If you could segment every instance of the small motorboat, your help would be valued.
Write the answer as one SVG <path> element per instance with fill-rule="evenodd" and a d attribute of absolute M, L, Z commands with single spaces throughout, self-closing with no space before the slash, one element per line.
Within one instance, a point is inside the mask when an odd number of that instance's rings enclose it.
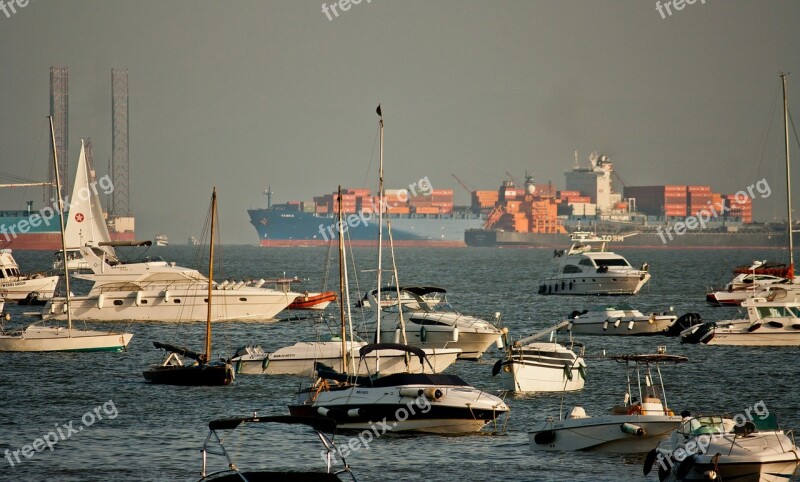
<path fill-rule="evenodd" d="M 666 362 L 684 362 L 689 360 L 685 357 L 665 354 L 663 348 L 655 354 L 609 356 L 607 359 L 626 363 L 627 389 L 622 404 L 612 408 L 609 414 L 589 416 L 582 407 L 576 406 L 568 410 L 558 419 L 550 418 L 538 424 L 529 433 L 530 448 L 537 451 L 572 450 L 600 451 L 625 454 L 644 453 L 656 447 L 661 439 L 679 426 L 681 418 L 669 410 L 664 393 L 659 365 Z M 654 385 L 652 370 L 653 366 L 659 378 L 659 385 Z M 631 375 L 638 377 L 638 386 L 632 386 Z M 631 393 L 638 393 L 638 399 L 631 399 Z"/>
<path fill-rule="evenodd" d="M 763 298 L 748 298 L 741 304 L 747 311 L 747 318 L 702 323 L 691 327 L 680 333 L 682 343 L 718 345 L 763 346 L 800 346 L 800 302 L 794 301 L 773 301 Z"/>
<path fill-rule="evenodd" d="M 209 422 L 209 431 L 202 448 L 202 466 L 200 482 L 285 481 L 337 482 L 356 479 L 342 453 L 335 445 L 336 423 L 329 419 L 287 416 L 272 416 L 260 417 L 255 414 L 249 417 L 216 420 Z M 304 426 L 311 429 L 322 444 L 322 457 L 326 464 L 325 471 L 296 470 L 295 466 L 262 470 L 243 470 L 234 460 L 234 454 L 240 453 L 240 447 L 232 442 L 236 440 L 243 440 L 247 435 L 234 436 L 234 431 L 246 432 L 247 427 L 264 427 L 268 424 L 275 428 L 272 436 L 278 435 L 284 441 L 286 437 L 285 430 L 276 427 Z M 219 456 L 224 458 L 226 468 L 208 473 L 208 456 Z M 246 444 L 250 447 L 263 448 L 270 452 L 274 450 L 274 446 L 267 444 Z M 260 436 L 251 440 L 268 440 L 268 437 Z M 340 462 L 342 467 L 337 470 L 334 466 Z M 226 443 L 232 446 L 230 450 Z"/>
<path fill-rule="evenodd" d="M 557 342 L 554 337 L 557 327 L 553 327 L 523 339 L 511 342 L 507 339 L 505 356 L 496 362 L 492 370 L 493 377 L 500 373 L 503 389 L 518 392 L 569 392 L 583 389 L 586 376 L 586 366 L 583 356 L 583 345 L 570 340 L 570 347 L 565 346 Z M 550 333 L 550 341 L 534 341 Z M 580 348 L 579 354 L 575 353 L 574 348 Z"/>
<path fill-rule="evenodd" d="M 686 417 L 678 429 L 672 432 L 668 440 L 663 441 L 647 455 L 643 471 L 646 476 L 654 468 L 658 469 L 659 480 L 664 481 L 673 476 L 675 480 L 688 481 L 722 481 L 773 482 L 791 480 L 800 462 L 800 451 L 791 438 L 779 428 L 774 413 L 762 416 L 756 415 L 749 422 L 744 419 L 738 423 L 734 419 L 723 416 L 708 416 Z"/>
<path fill-rule="evenodd" d="M 765 296 L 774 288 L 791 288 L 793 274 L 787 266 L 783 264 L 770 263 L 766 261 L 754 261 L 753 265 L 739 267 L 734 270 L 736 276 L 723 288 L 709 291 L 706 296 L 706 301 L 713 306 L 738 306 L 748 298 L 758 296 Z"/>
<path fill-rule="evenodd" d="M 336 293 L 332 291 L 326 291 L 324 292 L 305 292 L 300 296 L 296 297 L 292 303 L 286 308 L 290 310 L 323 310 L 332 302 L 336 301 L 337 297 Z"/>
<path fill-rule="evenodd" d="M 673 314 L 671 307 L 669 312 L 645 314 L 625 302 L 597 305 L 582 311 L 573 311 L 570 315 L 571 324 L 565 328 L 579 335 L 628 336 L 641 336 L 656 335 L 677 336 L 687 328 L 702 321 L 701 315 L 694 313 L 688 313 L 679 317 Z"/>
<path fill-rule="evenodd" d="M 648 265 L 644 263 L 639 269 L 632 267 L 624 257 L 606 250 L 607 237 L 597 237 L 594 233 L 581 231 L 570 234 L 572 244 L 568 250 L 556 250 L 553 258 L 554 272 L 540 283 L 538 293 L 545 295 L 630 295 L 638 293 L 651 278 Z"/>
<path fill-rule="evenodd" d="M 376 421 L 381 421 L 393 432 L 413 432 L 447 434 L 476 432 L 510 410 L 502 399 L 477 389 L 455 375 L 421 373 L 402 373 L 373 377 L 359 377 L 320 369 L 318 379 L 313 385 L 300 391 L 296 403 L 288 407 L 293 416 L 316 417 L 335 421 L 340 429 L 355 430 L 371 429 Z M 417 357 L 420 363 L 425 363 L 425 353 L 420 348 L 399 344 L 371 344 L 360 348 L 362 360 L 372 351 L 385 349 L 406 351 L 410 356 Z"/>

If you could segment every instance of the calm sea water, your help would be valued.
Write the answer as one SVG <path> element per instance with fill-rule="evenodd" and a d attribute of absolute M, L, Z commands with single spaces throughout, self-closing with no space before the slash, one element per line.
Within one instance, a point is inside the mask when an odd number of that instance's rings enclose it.
<path fill-rule="evenodd" d="M 203 328 L 200 324 L 121 323 L 115 327 L 135 333 L 128 352 L 73 354 L 0 354 L 0 480 L 55 480 L 64 481 L 117 480 L 197 480 L 201 466 L 200 451 L 211 419 L 250 414 L 287 414 L 295 392 L 306 380 L 292 377 L 239 376 L 232 386 L 219 388 L 184 388 L 146 385 L 141 370 L 162 358 L 151 341 L 170 341 L 200 348 Z M 570 481 L 658 480 L 654 473 L 647 479 L 641 473 L 642 458 L 586 453 L 535 453 L 528 448 L 527 431 L 538 421 L 559 414 L 561 395 L 508 396 L 511 412 L 504 435 L 438 436 L 384 436 L 347 459 L 360 480 L 424 480 L 429 481 L 536 480 Z M 762 400 L 785 428 L 800 428 L 798 348 L 753 348 L 686 346 L 671 338 L 584 337 L 588 353 L 643 353 L 665 344 L 669 353 L 689 356 L 690 363 L 663 368 L 669 404 L 676 411 L 739 413 Z M 536 295 L 537 282 L 550 268 L 552 251 L 527 249 L 396 249 L 396 258 L 402 284 L 431 284 L 447 287 L 451 303 L 463 312 L 490 316 L 497 311 L 515 338 L 529 334 L 603 299 Z M 628 300 L 642 311 L 700 312 L 707 320 L 734 316 L 736 309 L 706 307 L 704 289 L 730 280 L 732 266 L 786 254 L 767 251 L 627 249 L 621 252 L 635 265 L 650 262 L 653 279 L 643 292 Z M 307 289 L 320 288 L 328 250 L 321 248 L 268 249 L 238 246 L 223 249 L 223 274 L 217 279 L 293 275 L 308 278 Z M 319 444 L 309 435 L 275 429 L 248 432 L 249 436 L 231 440 L 227 445 L 263 467 L 320 467 Z M 215 355 L 228 357 L 241 345 L 255 342 L 270 350 L 313 338 L 328 328 L 306 320 L 271 323 L 228 323 L 215 325 Z M 617 363 L 590 361 L 585 390 L 565 397 L 564 406 L 582 405 L 590 415 L 602 413 L 623 399 L 625 371 Z M 85 429 L 12 467 L 5 455 L 72 421 L 76 429 L 87 411 L 104 416 Z M 500 393 L 500 381 L 491 377 L 491 366 L 500 356 L 494 348 L 480 361 L 459 361 L 448 370 L 487 392 Z M 375 252 L 355 249 L 356 272 L 350 271 L 354 290 L 363 293 L 374 286 Z M 197 258 L 194 247 L 154 248 L 149 252 L 188 266 Z M 19 252 L 14 254 L 26 271 L 48 269 L 51 253 Z M 21 322 L 20 307 L 8 307 L 16 314 L 7 327 Z M 329 286 L 338 284 L 334 260 Z"/>

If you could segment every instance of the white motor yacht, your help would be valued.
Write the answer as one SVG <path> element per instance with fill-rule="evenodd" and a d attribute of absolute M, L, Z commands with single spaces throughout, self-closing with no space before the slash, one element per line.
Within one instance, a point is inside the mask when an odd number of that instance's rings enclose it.
<path fill-rule="evenodd" d="M 9 300 L 20 301 L 32 297 L 42 300 L 47 299 L 52 297 L 58 281 L 58 276 L 47 276 L 42 273 L 35 273 L 25 274 L 20 272 L 19 266 L 13 256 L 11 249 L 0 249 L 0 300 Z"/>
<path fill-rule="evenodd" d="M 738 306 L 747 298 L 758 296 L 764 297 L 775 288 L 791 289 L 793 284 L 790 278 L 789 268 L 782 264 L 775 264 L 764 261 L 755 261 L 751 266 L 734 270 L 737 275 L 722 289 L 712 290 L 706 294 L 706 301 L 710 304 L 716 306 Z"/>
<path fill-rule="evenodd" d="M 551 418 L 536 425 L 529 435 L 530 447 L 534 450 L 577 450 L 598 451 L 629 454 L 646 452 L 656 447 L 661 439 L 679 426 L 682 417 L 675 415 L 668 407 L 663 387 L 659 365 L 666 362 L 684 362 L 689 359 L 681 356 L 668 355 L 661 350 L 656 354 L 609 356 L 608 359 L 626 363 L 627 388 L 622 405 L 613 407 L 608 414 L 589 416 L 581 406 L 572 407 L 558 419 Z M 658 377 L 659 385 L 655 385 L 652 370 L 653 366 Z M 638 384 L 633 386 L 631 380 L 632 371 L 638 379 Z M 632 389 L 637 389 L 638 399 L 631 399 Z"/>
<path fill-rule="evenodd" d="M 389 343 L 401 342 L 401 316 L 405 327 L 407 344 L 425 349 L 457 348 L 461 350 L 460 358 L 478 359 L 494 344 L 500 345 L 501 331 L 492 323 L 477 317 L 460 313 L 447 302 L 445 289 L 433 287 L 407 286 L 403 287 L 385 287 L 380 290 L 382 302 L 380 342 Z M 375 340 L 376 316 L 373 312 L 371 316 L 364 324 L 360 334 L 363 339 Z M 376 306 L 376 298 L 378 290 L 371 290 L 366 297 L 368 306 Z M 397 293 L 399 289 L 401 303 L 397 303 Z M 382 303 L 390 299 L 394 299 L 394 303 Z"/>
<path fill-rule="evenodd" d="M 416 432 L 448 434 L 475 432 L 509 411 L 509 407 L 498 397 L 481 391 L 473 387 L 456 375 L 417 373 L 399 373 L 376 377 L 362 377 L 328 372 L 321 373 L 321 377 L 310 387 L 299 391 L 297 402 L 289 407 L 291 415 L 334 420 L 340 429 L 357 430 L 370 430 L 378 423 L 392 432 Z M 426 363 L 425 354 L 421 349 L 407 345 L 387 344 L 370 344 L 359 349 L 362 360 L 370 352 L 387 348 L 391 350 L 403 349 L 411 356 L 417 357 L 420 363 Z"/>
<path fill-rule="evenodd" d="M 538 293 L 546 295 L 629 295 L 638 293 L 651 276 L 646 263 L 639 269 L 632 267 L 624 257 L 606 250 L 606 238 L 596 236 L 589 232 L 576 232 L 570 235 L 573 244 L 566 250 L 556 250 L 553 258 L 554 272 L 540 283 Z"/>
<path fill-rule="evenodd" d="M 748 298 L 742 304 L 747 313 L 747 318 L 712 322 L 707 322 L 688 328 L 681 333 L 682 343 L 701 343 L 713 345 L 774 346 L 800 346 L 800 301 L 770 301 L 764 298 Z"/>
<path fill-rule="evenodd" d="M 644 470 L 645 476 L 655 467 L 658 471 L 660 481 L 672 479 L 684 481 L 730 481 L 774 482 L 792 480 L 800 460 L 800 451 L 791 438 L 779 428 L 774 415 L 768 414 L 764 416 L 755 415 L 752 421 L 746 421 L 738 425 L 733 419 L 723 416 L 708 416 L 686 417 L 678 429 L 672 432 L 668 440 L 663 441 L 646 457 Z"/>

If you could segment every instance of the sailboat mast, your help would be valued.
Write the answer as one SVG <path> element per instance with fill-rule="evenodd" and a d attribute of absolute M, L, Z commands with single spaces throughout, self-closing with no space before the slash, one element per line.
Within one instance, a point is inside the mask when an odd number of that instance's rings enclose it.
<path fill-rule="evenodd" d="M 381 295 L 382 273 L 382 244 L 383 240 L 382 229 L 382 224 L 384 205 L 383 155 L 384 149 L 383 147 L 384 137 L 384 125 L 380 103 L 376 110 L 380 118 L 379 125 L 380 129 L 379 154 L 379 180 L 378 193 L 379 199 L 378 214 L 379 218 L 378 229 L 378 250 L 377 273 L 376 319 L 376 342 L 379 342 L 381 337 Z M 379 373 L 380 365 L 380 359 L 376 356 L 376 373 Z"/>
<path fill-rule="evenodd" d="M 346 325 L 344 299 L 345 283 L 345 272 L 346 268 L 345 264 L 344 251 L 343 226 L 342 201 L 341 184 L 338 188 L 338 195 L 337 199 L 338 203 L 337 218 L 338 220 L 337 225 L 339 241 L 339 274 L 340 294 L 339 299 L 341 326 L 342 356 L 342 373 L 347 373 L 347 356 L 346 331 Z"/>
<path fill-rule="evenodd" d="M 66 249 L 66 243 L 65 226 L 63 213 L 64 209 L 64 205 L 61 193 L 61 185 L 58 165 L 57 150 L 52 116 L 48 116 L 50 126 L 53 154 L 54 171 L 56 184 L 56 193 L 58 197 L 62 252 L 62 257 L 64 269 L 66 297 L 68 336 L 71 337 L 72 327 L 70 288 L 68 263 Z"/>
<path fill-rule="evenodd" d="M 792 214 L 791 191 L 790 161 L 789 144 L 788 109 L 786 86 L 786 78 L 788 74 L 781 73 L 783 92 L 783 106 L 784 116 L 785 138 L 786 182 L 787 180 L 787 200 L 788 232 L 790 268 L 789 275 L 794 279 L 793 244 L 793 229 Z"/>
<path fill-rule="evenodd" d="M 212 295 L 214 255 L 214 245 L 217 204 L 216 191 L 215 186 L 212 193 L 211 212 L 211 218 L 209 258 L 208 294 L 207 313 L 206 331 L 204 360 L 207 364 L 211 357 L 211 338 L 212 334 L 211 329 L 212 307 Z"/>

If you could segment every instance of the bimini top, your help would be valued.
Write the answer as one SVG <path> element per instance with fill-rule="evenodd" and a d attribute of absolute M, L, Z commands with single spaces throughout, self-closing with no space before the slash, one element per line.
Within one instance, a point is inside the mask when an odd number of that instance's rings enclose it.
<path fill-rule="evenodd" d="M 397 343 L 375 343 L 373 344 L 368 344 L 360 348 L 359 353 L 360 357 L 363 358 L 372 351 L 383 350 L 399 350 L 407 352 L 418 357 L 421 364 L 425 362 L 426 358 L 426 354 L 421 348 Z"/>
<path fill-rule="evenodd" d="M 310 426 L 316 430 L 327 432 L 334 432 L 336 428 L 336 423 L 333 419 L 327 418 L 292 416 L 287 416 L 245 417 L 240 418 L 220 419 L 209 422 L 209 430 L 231 430 L 236 428 L 243 423 L 269 423 L 292 424 L 298 424 Z"/>

